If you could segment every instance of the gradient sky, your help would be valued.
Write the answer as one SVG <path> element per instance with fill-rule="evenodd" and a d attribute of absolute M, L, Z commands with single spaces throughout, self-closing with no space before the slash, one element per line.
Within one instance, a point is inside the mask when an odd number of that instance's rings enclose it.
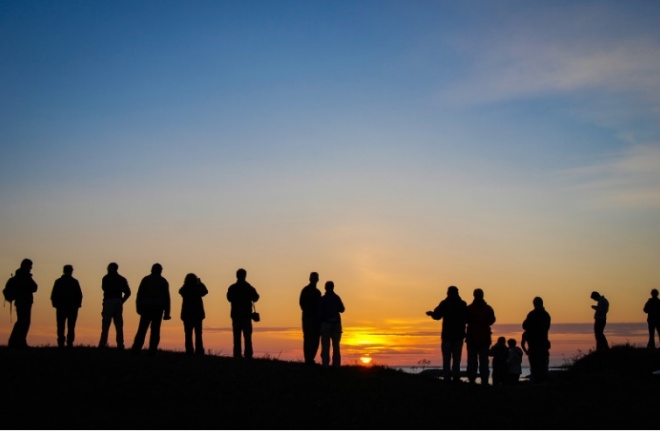
<path fill-rule="evenodd" d="M 300 348 L 298 296 L 311 271 L 318 271 L 322 282 L 333 280 L 346 305 L 344 340 L 350 345 L 388 344 L 385 333 L 439 332 L 439 324 L 423 314 L 444 298 L 447 286 L 454 284 L 469 303 L 474 288 L 481 287 L 501 323 L 519 324 L 531 308 L 533 296 L 542 296 L 554 322 L 591 322 L 593 315 L 589 293 L 597 289 L 611 301 L 610 322 L 644 322 L 643 304 L 660 282 L 660 3 L 651 1 L 262 1 L 107 1 L 9 1 L 0 3 L 0 274 L 7 278 L 26 256 L 34 261 L 33 275 L 38 284 L 31 337 L 54 344 L 54 314 L 48 296 L 64 264 L 72 264 L 84 290 L 78 339 L 95 345 L 100 332 L 101 278 L 114 260 L 134 291 L 155 261 L 161 263 L 172 290 L 174 320 L 166 325 L 176 347 L 183 346 L 178 291 L 187 272 L 195 272 L 208 286 L 206 326 L 220 337 L 206 344 L 216 351 L 229 352 L 229 307 L 224 294 L 241 266 L 261 295 L 262 329 L 271 328 L 269 352 Z M 135 331 L 134 301 L 126 304 L 127 340 L 131 341 Z M 12 328 L 5 308 L 0 337 Z"/>

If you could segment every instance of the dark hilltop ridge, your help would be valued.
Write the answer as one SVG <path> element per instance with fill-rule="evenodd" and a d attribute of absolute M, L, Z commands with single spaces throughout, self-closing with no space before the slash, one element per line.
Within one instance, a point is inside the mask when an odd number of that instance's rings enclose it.
<path fill-rule="evenodd" d="M 364 367 L 356 365 L 330 369 L 267 358 L 243 361 L 221 356 L 188 356 L 181 352 L 161 351 L 153 357 L 113 349 L 40 347 L 25 349 L 0 348 L 4 416 L 13 429 L 658 429 L 657 407 L 660 378 L 652 372 L 660 369 L 660 351 L 623 345 L 606 352 L 590 353 L 576 359 L 562 371 L 553 374 L 547 384 L 535 386 L 528 382 L 509 387 L 483 387 L 466 383 L 448 384 L 435 377 L 412 374 L 382 366 Z"/>

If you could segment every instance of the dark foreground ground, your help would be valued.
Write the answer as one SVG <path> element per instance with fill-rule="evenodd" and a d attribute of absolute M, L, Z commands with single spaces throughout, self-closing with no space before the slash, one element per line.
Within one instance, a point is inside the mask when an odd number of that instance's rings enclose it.
<path fill-rule="evenodd" d="M 382 367 L 347 366 L 339 369 L 326 369 L 271 359 L 256 359 L 248 363 L 221 356 L 189 357 L 177 352 L 160 352 L 156 357 L 134 356 L 129 352 L 81 347 L 67 350 L 45 347 L 17 350 L 0 347 L 3 428 L 30 429 L 659 429 L 658 403 L 660 399 L 660 377 L 651 374 L 660 368 L 659 353 L 626 346 L 617 346 L 605 355 L 591 354 L 576 360 L 567 371 L 555 374 L 545 386 L 535 386 L 526 382 L 512 388 L 474 387 L 468 384 L 449 385 L 433 377 L 410 374 Z"/>

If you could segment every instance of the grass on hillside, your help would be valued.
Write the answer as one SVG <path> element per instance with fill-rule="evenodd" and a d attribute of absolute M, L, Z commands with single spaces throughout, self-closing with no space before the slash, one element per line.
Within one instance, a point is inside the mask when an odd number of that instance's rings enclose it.
<path fill-rule="evenodd" d="M 0 347 L 1 369 L 0 380 L 5 389 L 3 409 L 15 429 L 403 429 L 655 429 L 660 378 L 651 372 L 660 369 L 659 352 L 628 346 L 615 346 L 608 352 L 586 354 L 567 367 L 565 372 L 555 373 L 547 384 L 538 387 L 526 381 L 517 386 L 500 388 L 473 386 L 467 383 L 449 384 L 435 377 L 411 374 L 381 366 L 364 367 L 353 365 L 330 369 L 267 358 L 244 361 L 222 356 L 191 357 L 179 352 L 160 351 L 155 357 L 112 349 L 100 350 L 89 346 L 62 350 L 52 347 L 41 347 L 19 350 Z"/>

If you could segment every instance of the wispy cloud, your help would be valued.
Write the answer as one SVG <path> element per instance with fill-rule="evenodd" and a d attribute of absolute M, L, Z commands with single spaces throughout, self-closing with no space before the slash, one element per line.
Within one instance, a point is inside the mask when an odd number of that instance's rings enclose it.
<path fill-rule="evenodd" d="M 443 97 L 454 102 L 472 104 L 492 103 L 539 96 L 573 94 L 582 90 L 603 97 L 613 96 L 631 98 L 656 114 L 660 113 L 660 44 L 658 33 L 642 29 L 635 31 L 621 12 L 598 7 L 582 8 L 577 7 L 532 14 L 512 14 L 509 20 L 484 30 L 477 37 L 469 36 L 460 48 L 468 59 L 468 72 L 443 93 Z"/>
<path fill-rule="evenodd" d="M 618 153 L 610 155 L 606 158 L 592 165 L 571 170 L 567 172 L 573 184 L 573 188 L 585 196 L 587 201 L 594 205 L 604 207 L 610 206 L 660 209 L 660 143 L 628 146 Z"/>

